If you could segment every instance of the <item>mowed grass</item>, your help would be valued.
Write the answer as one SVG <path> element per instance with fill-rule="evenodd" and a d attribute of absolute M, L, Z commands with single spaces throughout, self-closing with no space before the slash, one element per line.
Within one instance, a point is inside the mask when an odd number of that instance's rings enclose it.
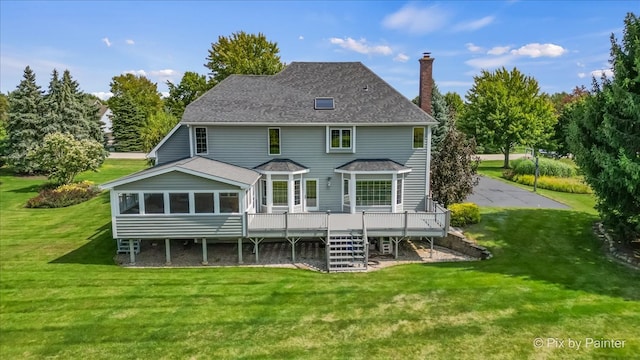
<path fill-rule="evenodd" d="M 115 245 L 110 234 L 110 216 L 107 194 L 67 209 L 26 209 L 21 206 L 44 180 L 14 177 L 4 170 L 0 178 L 0 359 L 120 359 L 147 358 L 170 359 L 409 359 L 632 358 L 640 355 L 640 273 L 606 259 L 600 249 L 600 244 L 590 231 L 595 215 L 580 211 L 483 209 L 482 222 L 468 229 L 469 234 L 491 250 L 495 258 L 481 262 L 397 266 L 372 273 L 330 274 L 291 269 L 251 268 L 133 269 L 114 266 Z M 100 173 L 82 175 L 100 183 L 144 167 L 144 162 L 109 160 Z M 586 339 L 617 339 L 625 342 L 621 349 L 586 347 Z M 579 350 L 568 348 L 568 338 L 583 342 Z M 548 337 L 566 341 L 563 348 L 547 342 Z M 536 337 L 545 340 L 542 347 L 533 346 Z"/>

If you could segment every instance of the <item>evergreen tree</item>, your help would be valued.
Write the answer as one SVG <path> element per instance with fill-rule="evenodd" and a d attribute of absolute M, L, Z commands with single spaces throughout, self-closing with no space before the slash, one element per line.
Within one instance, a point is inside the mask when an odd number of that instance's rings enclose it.
<path fill-rule="evenodd" d="M 640 21 L 636 15 L 630 13 L 626 16 L 622 43 L 619 45 L 615 37 L 611 36 L 611 63 L 614 75 L 613 80 L 603 77 L 601 86 L 594 78 L 593 93 L 575 107 L 570 126 L 570 145 L 577 163 L 584 172 L 586 180 L 597 195 L 597 208 L 606 225 L 617 234 L 622 241 L 631 242 L 640 235 L 640 66 Z"/>
<path fill-rule="evenodd" d="M 112 126 L 112 130 L 115 140 L 115 144 L 118 151 L 142 151 L 141 134 L 141 130 L 145 125 L 150 116 L 163 110 L 163 101 L 157 89 L 157 85 L 143 76 L 136 76 L 132 74 L 124 74 L 113 78 L 110 85 L 111 91 L 114 95 L 108 100 L 108 103 L 113 115 L 111 116 Z"/>
<path fill-rule="evenodd" d="M 4 94 L 0 93 L 0 166 L 3 166 L 5 162 L 5 158 L 7 150 L 7 130 L 8 112 L 9 104 L 8 97 Z"/>
<path fill-rule="evenodd" d="M 36 83 L 35 74 L 28 65 L 24 70 L 23 79 L 14 91 L 9 94 L 9 114 L 7 124 L 8 140 L 6 161 L 12 165 L 15 171 L 19 173 L 32 173 L 39 170 L 29 155 L 41 142 L 44 136 L 43 127 L 44 129 L 42 103 L 42 92 L 40 88 Z"/>
<path fill-rule="evenodd" d="M 432 140 L 432 150 L 434 154 L 440 151 L 444 139 L 449 131 L 452 121 L 447 104 L 446 104 L 444 96 L 440 92 L 436 84 L 434 84 L 432 94 L 432 105 L 433 117 L 440 123 L 433 129 Z"/>

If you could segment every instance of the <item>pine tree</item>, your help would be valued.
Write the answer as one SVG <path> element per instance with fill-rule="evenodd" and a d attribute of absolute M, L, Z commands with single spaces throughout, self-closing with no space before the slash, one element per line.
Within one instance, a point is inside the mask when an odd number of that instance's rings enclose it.
<path fill-rule="evenodd" d="M 629 242 L 640 236 L 640 69 L 638 65 L 640 61 L 640 19 L 630 12 L 625 19 L 625 28 L 621 45 L 611 36 L 611 63 L 614 75 L 613 80 L 602 77 L 601 85 L 594 79 L 592 95 L 576 106 L 571 118 L 569 142 L 576 161 L 585 174 L 585 178 L 598 197 L 597 208 L 606 225 L 618 235 L 621 240 Z"/>
<path fill-rule="evenodd" d="M 441 145 L 450 128 L 452 121 L 444 96 L 440 92 L 436 84 L 434 84 L 432 95 L 432 105 L 433 117 L 440 123 L 433 129 L 432 140 L 432 150 L 434 154 L 440 151 Z"/>
<path fill-rule="evenodd" d="M 7 151 L 8 153 L 6 159 L 8 163 L 12 165 L 15 171 L 19 173 L 33 173 L 39 170 L 37 165 L 29 155 L 42 141 L 44 135 L 43 128 L 45 127 L 43 114 L 42 101 L 42 92 L 40 88 L 36 83 L 35 74 L 28 65 L 24 70 L 23 79 L 14 91 L 9 94 L 9 115 L 7 125 L 8 138 Z"/>
<path fill-rule="evenodd" d="M 114 101 L 110 101 L 110 105 L 113 109 L 115 103 L 117 111 L 112 110 L 111 120 L 112 124 L 112 131 L 116 140 L 117 151 L 138 151 L 142 150 L 141 137 L 141 131 L 146 123 L 145 114 L 136 107 L 133 100 L 128 96 L 123 96 Z"/>

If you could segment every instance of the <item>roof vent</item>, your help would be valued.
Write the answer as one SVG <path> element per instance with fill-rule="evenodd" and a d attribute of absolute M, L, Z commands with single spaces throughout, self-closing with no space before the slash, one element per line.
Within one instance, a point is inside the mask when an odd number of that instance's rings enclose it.
<path fill-rule="evenodd" d="M 314 109 L 317 110 L 331 110 L 335 109 L 334 100 L 332 97 L 317 97 L 316 99 L 315 97 Z"/>

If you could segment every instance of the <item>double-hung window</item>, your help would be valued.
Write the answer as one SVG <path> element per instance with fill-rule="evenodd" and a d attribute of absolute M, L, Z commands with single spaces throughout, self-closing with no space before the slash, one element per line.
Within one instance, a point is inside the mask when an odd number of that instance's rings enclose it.
<path fill-rule="evenodd" d="M 207 129 L 203 127 L 196 127 L 195 130 L 195 139 L 196 153 L 197 155 L 206 154 L 208 153 L 207 142 Z"/>
<path fill-rule="evenodd" d="M 353 127 L 343 128 L 345 127 L 327 127 L 327 152 L 355 152 L 355 128 Z"/>

